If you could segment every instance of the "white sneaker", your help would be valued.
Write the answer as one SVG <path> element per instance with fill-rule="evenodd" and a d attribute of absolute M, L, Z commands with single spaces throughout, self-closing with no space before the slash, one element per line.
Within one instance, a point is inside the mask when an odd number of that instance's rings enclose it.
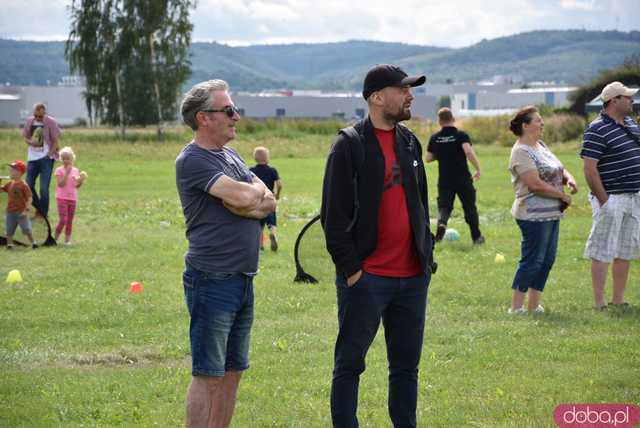
<path fill-rule="evenodd" d="M 508 314 L 513 314 L 524 315 L 528 314 L 528 310 L 523 307 L 521 307 L 519 308 L 514 310 L 511 308 L 508 309 Z"/>
<path fill-rule="evenodd" d="M 71 241 L 67 241 L 63 244 L 68 247 L 71 246 L 72 246 L 72 242 Z"/>
<path fill-rule="evenodd" d="M 537 314 L 541 314 L 545 313 L 545 310 L 543 306 L 539 305 L 538 305 L 536 309 L 533 312 Z"/>

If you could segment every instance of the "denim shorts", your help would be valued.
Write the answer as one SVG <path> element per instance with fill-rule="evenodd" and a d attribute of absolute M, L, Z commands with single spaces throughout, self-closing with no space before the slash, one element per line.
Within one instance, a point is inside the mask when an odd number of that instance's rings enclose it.
<path fill-rule="evenodd" d="M 29 218 L 26 214 L 18 213 L 6 212 L 6 232 L 7 236 L 13 236 L 15 232 L 18 225 L 19 225 L 23 233 L 27 234 L 31 233 L 31 224 Z"/>
<path fill-rule="evenodd" d="M 190 339 L 192 358 L 192 376 L 223 376 L 228 370 L 241 371 L 249 369 L 249 356 L 250 332 L 253 320 L 253 277 L 237 273 L 205 273 L 187 265 L 183 278 L 186 304 L 190 315 Z"/>

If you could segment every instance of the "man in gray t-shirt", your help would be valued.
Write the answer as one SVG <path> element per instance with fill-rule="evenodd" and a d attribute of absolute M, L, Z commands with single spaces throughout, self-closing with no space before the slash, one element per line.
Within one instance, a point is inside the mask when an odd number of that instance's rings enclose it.
<path fill-rule="evenodd" d="M 176 173 L 177 185 L 187 225 L 186 235 L 189 245 L 185 258 L 188 265 L 205 272 L 228 273 L 238 272 L 253 275 L 257 272 L 260 237 L 260 223 L 257 219 L 238 216 L 225 207 L 223 200 L 212 196 L 210 190 L 220 178 L 224 176 L 243 183 L 252 183 L 254 176 L 237 153 L 233 149 L 225 147 L 219 150 L 203 148 L 194 142 L 190 142 L 182 151 L 176 161 Z"/>
<path fill-rule="evenodd" d="M 259 220 L 275 210 L 275 198 L 262 181 L 253 174 L 234 150 L 224 146 L 236 136 L 235 124 L 241 118 L 229 95 L 227 83 L 221 80 L 212 80 L 195 85 L 186 95 L 181 106 L 183 121 L 195 131 L 194 139 L 182 151 L 176 159 L 176 183 L 187 226 L 186 235 L 189 245 L 185 258 L 186 268 L 183 277 L 185 298 L 190 316 L 190 339 L 192 358 L 192 380 L 187 393 L 186 408 L 187 426 L 229 426 L 234 409 L 236 393 L 242 372 L 250 366 L 248 356 L 250 332 L 253 319 L 253 278 L 257 271 L 261 228 Z"/>

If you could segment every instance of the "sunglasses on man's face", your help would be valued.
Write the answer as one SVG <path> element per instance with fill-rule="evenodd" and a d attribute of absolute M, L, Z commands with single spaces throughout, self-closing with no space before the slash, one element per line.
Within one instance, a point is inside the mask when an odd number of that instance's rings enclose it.
<path fill-rule="evenodd" d="M 234 106 L 228 105 L 220 109 L 212 109 L 200 110 L 203 112 L 209 113 L 222 112 L 226 114 L 229 118 L 233 118 L 235 114 L 241 115 L 240 114 L 240 110 L 236 107 Z"/>

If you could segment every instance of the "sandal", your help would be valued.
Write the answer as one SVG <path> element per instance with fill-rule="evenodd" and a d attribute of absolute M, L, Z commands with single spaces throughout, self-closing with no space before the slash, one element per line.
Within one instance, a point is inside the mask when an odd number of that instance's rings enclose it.
<path fill-rule="evenodd" d="M 610 302 L 609 301 L 608 306 L 615 308 L 627 308 L 631 305 L 627 302 L 624 302 L 617 304 L 612 303 L 614 302 Z"/>

